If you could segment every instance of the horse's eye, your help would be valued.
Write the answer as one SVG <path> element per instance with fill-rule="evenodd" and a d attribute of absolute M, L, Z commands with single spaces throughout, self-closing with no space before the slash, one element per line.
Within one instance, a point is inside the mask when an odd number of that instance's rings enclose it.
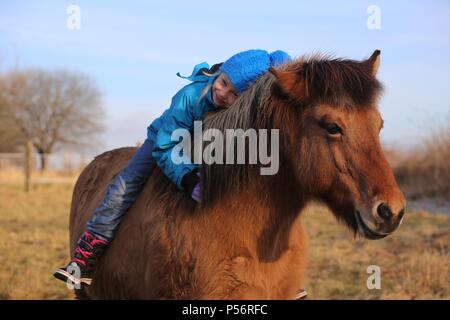
<path fill-rule="evenodd" d="M 332 124 L 327 124 L 325 127 L 326 130 L 329 135 L 333 135 L 334 136 L 342 134 L 342 129 L 335 123 L 330 123 Z"/>

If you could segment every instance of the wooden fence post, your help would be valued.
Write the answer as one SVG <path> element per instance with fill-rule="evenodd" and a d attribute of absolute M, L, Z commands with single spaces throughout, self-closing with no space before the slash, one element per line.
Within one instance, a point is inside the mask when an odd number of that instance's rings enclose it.
<path fill-rule="evenodd" d="M 25 191 L 28 192 L 30 191 L 31 183 L 31 173 L 33 160 L 32 157 L 32 144 L 31 140 L 27 140 L 25 151 L 24 167 L 25 171 Z"/>

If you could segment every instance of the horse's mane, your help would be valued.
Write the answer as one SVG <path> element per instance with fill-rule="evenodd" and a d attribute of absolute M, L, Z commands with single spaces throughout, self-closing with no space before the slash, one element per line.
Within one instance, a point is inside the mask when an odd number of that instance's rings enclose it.
<path fill-rule="evenodd" d="M 354 108 L 373 107 L 382 89 L 380 82 L 371 74 L 371 70 L 361 62 L 347 59 L 338 59 L 320 55 L 315 55 L 296 59 L 277 68 L 278 70 L 294 72 L 303 79 L 308 99 L 299 100 L 291 99 L 296 104 L 283 107 L 277 99 L 275 90 L 277 86 L 275 76 L 268 72 L 257 80 L 251 87 L 238 97 L 231 107 L 209 114 L 205 118 L 204 129 L 217 129 L 225 135 L 225 129 L 241 129 L 245 131 L 252 128 L 257 129 L 287 128 L 287 122 L 292 123 L 297 108 L 313 106 L 317 104 L 324 104 Z M 214 164 L 210 165 L 202 164 L 202 183 L 204 204 L 209 204 L 229 192 L 238 192 L 244 188 L 250 176 L 261 165 L 243 164 Z M 294 92 L 290 94 L 301 96 L 303 94 Z M 224 160 L 226 156 L 226 150 L 224 146 Z"/>
<path fill-rule="evenodd" d="M 245 131 L 249 129 L 259 129 L 256 125 L 258 115 L 262 109 L 270 104 L 268 100 L 271 99 L 270 90 L 273 83 L 273 75 L 265 74 L 252 86 L 237 98 L 235 102 L 228 108 L 206 115 L 204 122 L 204 130 L 209 129 L 217 129 L 224 134 L 224 144 L 226 143 L 225 135 L 226 129 L 241 129 Z M 202 192 L 205 205 L 212 202 L 223 192 L 229 192 L 234 185 L 235 191 L 244 186 L 244 181 L 248 179 L 249 171 L 256 165 L 244 164 L 218 164 L 208 165 L 202 164 Z M 226 149 L 224 145 L 224 159 L 226 158 Z"/>

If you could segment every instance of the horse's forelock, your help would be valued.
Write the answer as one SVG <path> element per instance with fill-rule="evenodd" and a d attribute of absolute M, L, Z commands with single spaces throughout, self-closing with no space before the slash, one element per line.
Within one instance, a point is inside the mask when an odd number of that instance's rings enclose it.
<path fill-rule="evenodd" d="M 334 58 L 330 56 L 317 54 L 302 57 L 285 66 L 284 71 L 292 72 L 296 74 L 300 82 L 303 81 L 303 92 L 290 92 L 289 94 L 295 97 L 300 96 L 304 99 L 298 99 L 310 105 L 325 104 L 335 106 L 341 106 L 350 105 L 357 108 L 373 107 L 377 100 L 383 89 L 382 84 L 375 78 L 367 64 L 362 61 L 357 61 L 348 59 Z"/>

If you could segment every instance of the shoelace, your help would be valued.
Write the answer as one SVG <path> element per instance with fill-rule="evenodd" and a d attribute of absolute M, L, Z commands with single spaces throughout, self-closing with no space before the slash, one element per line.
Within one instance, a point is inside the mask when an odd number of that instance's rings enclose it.
<path fill-rule="evenodd" d="M 108 242 L 103 240 L 97 239 L 93 235 L 86 231 L 85 230 L 84 235 L 87 241 L 86 241 L 89 245 L 94 246 L 97 244 L 104 244 L 104 245 L 108 244 Z M 83 250 L 80 246 L 76 246 L 75 252 L 81 255 L 84 259 L 87 259 L 94 253 Z M 72 260 L 75 262 L 81 264 L 85 266 L 86 265 L 86 261 L 76 257 Z"/>
<path fill-rule="evenodd" d="M 94 236 L 88 232 L 86 231 L 85 230 L 84 234 L 87 239 L 88 239 L 88 243 L 93 246 L 97 244 L 104 244 L 104 245 L 108 244 L 108 242 L 104 240 L 98 239 Z"/>
<path fill-rule="evenodd" d="M 88 252 L 79 247 L 78 246 L 75 250 L 75 252 L 82 255 L 84 259 L 88 259 L 91 254 L 92 256 L 92 252 Z M 86 261 L 83 260 L 75 257 L 73 260 L 74 262 L 79 263 L 85 266 L 86 265 Z"/>
<path fill-rule="evenodd" d="M 80 254 L 86 259 L 88 259 L 92 254 L 92 252 L 89 252 L 84 250 L 80 247 L 77 247 L 75 250 L 75 252 Z"/>

